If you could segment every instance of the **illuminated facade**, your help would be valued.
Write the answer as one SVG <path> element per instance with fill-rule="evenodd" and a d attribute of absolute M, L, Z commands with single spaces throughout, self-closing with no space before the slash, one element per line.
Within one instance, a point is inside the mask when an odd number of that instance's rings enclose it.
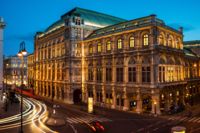
<path fill-rule="evenodd" d="M 14 87 L 15 86 L 20 86 L 21 84 L 21 61 L 18 56 L 9 56 L 4 59 L 4 84 L 7 84 L 7 87 L 11 88 L 10 89 Z M 24 57 L 24 80 L 23 84 L 24 83 L 26 87 L 27 85 L 27 57 Z"/>
<path fill-rule="evenodd" d="M 166 25 L 162 20 L 159 19 L 154 15 L 149 16 L 137 19 L 106 27 L 95 31 L 91 34 L 81 43 L 83 48 L 82 61 L 82 79 L 83 83 L 82 94 L 83 101 L 86 102 L 88 97 L 93 97 L 96 105 L 123 110 L 131 110 L 139 113 L 144 112 L 150 112 L 155 114 L 159 114 L 163 111 L 168 111 L 172 105 L 185 105 L 185 99 L 187 96 L 187 89 L 192 87 L 199 92 L 200 88 L 199 84 L 200 82 L 199 59 L 193 52 L 183 48 L 183 41 L 182 28 L 176 30 Z"/>
<path fill-rule="evenodd" d="M 35 75 L 34 70 L 34 55 L 33 54 L 29 54 L 27 57 L 27 69 L 28 73 L 27 77 L 28 83 L 28 88 L 32 89 L 34 85 L 34 79 Z"/>
<path fill-rule="evenodd" d="M 81 46 L 76 43 L 82 40 L 87 36 L 94 30 L 110 25 L 116 24 L 125 20 L 111 16 L 96 12 L 79 8 L 76 8 L 61 16 L 60 20 L 59 20 L 49 27 L 43 32 L 38 32 L 35 37 L 34 52 L 34 69 L 33 67 L 35 77 L 34 78 L 34 84 L 35 94 L 46 97 L 52 99 L 59 100 L 70 104 L 76 102 L 81 101 Z"/>
<path fill-rule="evenodd" d="M 30 80 L 29 84 L 33 84 L 35 90 L 35 94 L 48 98 L 62 101 L 68 103 L 74 103 L 82 101 L 86 103 L 89 97 L 93 97 L 95 105 L 122 110 L 131 110 L 139 113 L 147 111 L 148 112 L 159 114 L 163 111 L 168 111 L 172 105 L 176 105 L 185 104 L 189 98 L 190 92 L 189 88 L 193 88 L 200 93 L 200 88 L 198 84 L 200 80 L 199 59 L 191 50 L 183 47 L 183 39 L 182 28 L 176 30 L 168 26 L 154 15 L 149 16 L 128 21 L 107 15 L 79 8 L 75 8 L 62 16 L 60 20 L 55 23 L 43 32 L 38 32 L 35 37 L 34 51 L 33 58 L 30 54 L 30 66 L 28 72 L 30 72 Z"/>

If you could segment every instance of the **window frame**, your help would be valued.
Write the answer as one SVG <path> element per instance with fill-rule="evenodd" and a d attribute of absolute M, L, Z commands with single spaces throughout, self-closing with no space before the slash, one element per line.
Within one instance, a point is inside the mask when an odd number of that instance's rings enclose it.
<path fill-rule="evenodd" d="M 143 40 L 143 46 L 149 46 L 149 34 L 144 34 L 142 38 Z"/>

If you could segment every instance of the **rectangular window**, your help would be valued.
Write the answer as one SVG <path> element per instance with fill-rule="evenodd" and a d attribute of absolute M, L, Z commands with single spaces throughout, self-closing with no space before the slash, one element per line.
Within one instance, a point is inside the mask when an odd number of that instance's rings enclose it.
<path fill-rule="evenodd" d="M 117 76 L 116 74 L 117 80 L 116 78 L 117 82 L 123 82 L 123 68 L 117 68 L 116 72 L 117 70 Z"/>
<path fill-rule="evenodd" d="M 88 70 L 88 80 L 91 81 L 93 80 L 93 70 L 94 69 L 90 68 Z"/>
<path fill-rule="evenodd" d="M 142 67 L 142 82 L 147 83 L 151 82 L 150 81 L 150 67 Z"/>
<path fill-rule="evenodd" d="M 106 81 L 108 82 L 112 81 L 112 68 L 106 68 Z"/>
<path fill-rule="evenodd" d="M 98 53 L 101 53 L 102 49 L 102 47 L 101 43 L 98 43 L 98 45 L 97 49 Z"/>
<path fill-rule="evenodd" d="M 109 40 L 107 43 L 107 51 L 110 51 L 111 49 L 111 42 Z"/>
<path fill-rule="evenodd" d="M 97 74 L 96 72 L 97 76 L 97 82 L 101 82 L 102 80 L 102 68 L 97 68 Z"/>
<path fill-rule="evenodd" d="M 118 50 L 122 49 L 122 39 L 118 39 L 117 42 L 117 46 Z"/>
<path fill-rule="evenodd" d="M 128 70 L 129 82 L 136 82 L 136 67 L 129 67 Z"/>

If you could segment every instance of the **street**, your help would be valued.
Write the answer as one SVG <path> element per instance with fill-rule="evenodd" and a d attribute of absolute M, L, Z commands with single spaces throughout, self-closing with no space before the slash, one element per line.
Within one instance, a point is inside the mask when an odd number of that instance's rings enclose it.
<path fill-rule="evenodd" d="M 66 131 L 69 133 L 85 133 L 92 132 L 90 128 L 89 128 L 87 124 L 93 121 L 97 121 L 101 122 L 105 129 L 105 133 L 150 133 L 169 133 L 172 127 L 177 126 L 184 126 L 192 133 L 198 133 L 200 130 L 199 126 L 200 120 L 200 115 L 198 114 L 194 116 L 189 117 L 180 115 L 160 116 L 156 117 L 145 114 L 137 114 L 130 112 L 125 112 L 97 107 L 95 105 L 95 113 L 91 114 L 87 113 L 85 105 L 59 105 L 59 103 L 46 99 L 41 101 L 30 98 L 24 98 L 24 100 L 23 127 L 24 133 L 33 133 L 37 132 L 46 133 L 57 132 L 62 133 L 66 133 Z M 16 114 L 18 115 L 13 115 L 7 118 L 2 118 L 0 121 L 0 133 L 15 133 L 20 130 L 20 114 Z M 50 126 L 47 122 L 52 116 L 53 112 L 56 116 L 55 120 Z M 56 126 L 60 121 L 64 121 L 64 124 Z M 9 106 L 14 106 L 13 104 Z M 55 109 L 55 105 L 57 105 Z"/>

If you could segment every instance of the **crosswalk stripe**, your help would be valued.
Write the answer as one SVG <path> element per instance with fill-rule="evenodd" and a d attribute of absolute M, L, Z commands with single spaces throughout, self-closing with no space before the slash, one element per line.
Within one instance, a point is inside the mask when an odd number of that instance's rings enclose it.
<path fill-rule="evenodd" d="M 200 120 L 200 118 L 197 119 L 192 122 L 196 122 Z"/>
<path fill-rule="evenodd" d="M 74 122 L 70 119 L 68 118 L 67 118 L 67 122 L 71 124 Z"/>
<path fill-rule="evenodd" d="M 187 120 L 190 122 L 196 119 L 196 117 L 191 118 L 193 119 Z"/>
<path fill-rule="evenodd" d="M 68 117 L 66 118 L 67 122 L 69 122 L 71 124 L 75 124 L 85 122 L 85 123 L 89 123 L 89 122 L 97 120 L 98 121 L 103 122 L 108 121 L 112 121 L 112 120 L 102 117 Z"/>
<path fill-rule="evenodd" d="M 179 121 L 183 121 L 189 117 L 184 117 L 179 120 Z"/>
<path fill-rule="evenodd" d="M 72 121 L 72 123 L 79 123 L 79 122 L 76 118 L 72 118 L 71 116 L 70 121 Z"/>

